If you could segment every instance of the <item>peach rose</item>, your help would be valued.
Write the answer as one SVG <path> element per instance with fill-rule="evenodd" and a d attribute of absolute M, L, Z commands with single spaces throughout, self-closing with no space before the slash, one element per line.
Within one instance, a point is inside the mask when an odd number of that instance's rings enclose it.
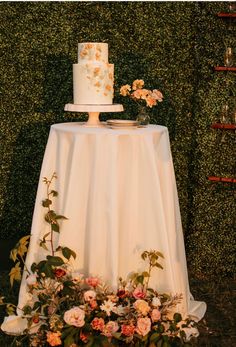
<path fill-rule="evenodd" d="M 109 321 L 105 326 L 102 333 L 107 337 L 112 337 L 112 334 L 119 330 L 119 326 L 117 322 L 113 321 Z"/>
<path fill-rule="evenodd" d="M 140 89 L 135 90 L 132 94 L 132 97 L 136 99 L 141 99 L 143 95 L 143 91 Z"/>
<path fill-rule="evenodd" d="M 142 88 L 144 85 L 144 81 L 142 80 L 138 80 L 138 79 L 134 81 L 133 80 L 132 88 L 133 90 L 142 89 Z"/>
<path fill-rule="evenodd" d="M 160 102 L 164 101 L 163 100 L 163 94 L 158 90 L 156 89 L 155 88 L 151 94 L 151 97 L 159 101 Z"/>
<path fill-rule="evenodd" d="M 147 317 L 143 318 L 138 318 L 137 322 L 137 326 L 136 331 L 139 335 L 145 336 L 146 335 L 150 332 L 151 328 L 151 320 Z"/>
<path fill-rule="evenodd" d="M 91 325 L 94 330 L 98 330 L 103 331 L 105 326 L 105 322 L 104 322 L 103 318 L 99 318 L 95 317 L 91 323 Z"/>
<path fill-rule="evenodd" d="M 139 299 L 135 301 L 134 305 L 133 305 L 136 310 L 143 315 L 146 316 L 150 310 L 150 307 L 146 301 Z"/>
<path fill-rule="evenodd" d="M 81 309 L 78 307 L 73 307 L 73 308 L 69 310 L 64 313 L 64 320 L 67 324 L 72 325 L 76 327 L 82 327 L 85 323 L 84 319 L 85 317 L 85 312 Z"/>
<path fill-rule="evenodd" d="M 131 91 L 131 86 L 127 84 L 123 86 L 120 88 L 120 93 L 122 96 L 126 96 L 130 94 L 129 92 Z"/>
<path fill-rule="evenodd" d="M 53 332 L 49 331 L 48 333 L 47 331 L 47 342 L 48 342 L 50 346 L 57 346 L 61 345 L 62 342 L 60 337 L 61 335 L 61 333 L 59 332 Z"/>
<path fill-rule="evenodd" d="M 132 325 L 127 325 L 123 324 L 121 327 L 121 330 L 122 334 L 129 337 L 133 335 L 135 331 L 135 327 Z"/>
<path fill-rule="evenodd" d="M 156 99 L 152 98 L 151 96 L 147 96 L 146 100 L 147 106 L 151 107 L 150 108 L 156 105 L 157 103 Z"/>
<path fill-rule="evenodd" d="M 157 309 L 153 309 L 151 313 L 151 320 L 154 322 L 156 322 L 160 320 L 161 316 L 161 312 Z"/>

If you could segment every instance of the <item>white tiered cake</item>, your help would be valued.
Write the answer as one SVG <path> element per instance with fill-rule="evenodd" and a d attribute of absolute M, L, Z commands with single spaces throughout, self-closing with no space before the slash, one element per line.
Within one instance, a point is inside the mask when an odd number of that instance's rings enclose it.
<path fill-rule="evenodd" d="M 114 65 L 108 63 L 108 43 L 78 43 L 78 63 L 73 65 L 73 94 L 74 104 L 83 105 L 111 105 L 113 101 Z"/>

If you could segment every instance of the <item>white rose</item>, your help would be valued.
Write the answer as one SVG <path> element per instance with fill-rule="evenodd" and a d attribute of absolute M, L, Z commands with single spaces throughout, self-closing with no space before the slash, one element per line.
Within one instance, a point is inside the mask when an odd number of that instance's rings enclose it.
<path fill-rule="evenodd" d="M 30 275 L 26 278 L 26 282 L 29 286 L 33 285 L 37 283 L 37 276 L 36 274 L 32 274 Z"/>
<path fill-rule="evenodd" d="M 12 315 L 7 317 L 6 318 L 5 316 L 4 321 L 1 326 L 1 330 L 8 334 L 17 335 L 18 335 L 22 334 L 25 329 L 27 329 L 28 324 L 28 320 L 26 318 L 22 318 L 21 316 Z"/>
<path fill-rule="evenodd" d="M 84 297 L 85 301 L 89 301 L 88 302 L 95 299 L 96 297 L 96 292 L 92 290 L 89 290 L 84 293 Z"/>
<path fill-rule="evenodd" d="M 157 307 L 161 306 L 161 302 L 159 298 L 157 297 L 153 297 L 152 301 L 152 305 L 155 307 Z"/>
<path fill-rule="evenodd" d="M 64 313 L 64 320 L 67 324 L 72 325 L 78 327 L 82 327 L 85 323 L 84 319 L 85 315 L 85 312 L 81 309 L 78 307 L 73 307 L 73 308 L 69 310 Z"/>
<path fill-rule="evenodd" d="M 188 341 L 193 337 L 197 337 L 199 336 L 199 332 L 197 328 L 195 327 L 193 327 L 189 326 L 191 327 L 187 327 L 180 329 L 185 332 L 186 336 L 186 341 Z"/>

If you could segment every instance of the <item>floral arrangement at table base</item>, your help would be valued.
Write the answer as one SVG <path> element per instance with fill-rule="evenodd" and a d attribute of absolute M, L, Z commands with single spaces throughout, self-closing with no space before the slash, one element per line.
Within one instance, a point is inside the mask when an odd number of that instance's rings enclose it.
<path fill-rule="evenodd" d="M 27 304 L 23 307 L 21 317 L 15 314 L 16 307 L 9 303 L 5 303 L 9 316 L 5 318 L 1 328 L 5 333 L 16 335 L 12 346 L 29 346 L 33 347 L 58 346 L 72 347 L 85 346 L 89 347 L 128 346 L 155 346 L 159 347 L 178 346 L 192 346 L 192 338 L 198 336 L 196 323 L 188 319 L 184 321 L 178 312 L 174 312 L 176 306 L 181 300 L 181 295 L 161 294 L 148 286 L 152 271 L 162 267 L 158 260 L 164 256 L 159 252 L 154 250 L 142 252 L 141 258 L 147 263 L 147 271 L 140 273 L 133 273 L 125 280 L 119 279 L 117 291 L 113 291 L 97 277 L 87 277 L 80 273 L 74 272 L 70 262 L 71 257 L 75 258 L 76 254 L 67 247 L 60 247 L 54 249 L 53 238 L 54 232 L 60 232 L 59 220 L 65 218 L 51 209 L 52 197 L 57 196 L 57 192 L 49 189 L 56 175 L 54 173 L 51 179 L 44 178 L 47 188 L 47 197 L 42 203 L 47 210 L 45 219 L 50 226 L 50 230 L 39 243 L 46 250 L 50 246 L 51 254 L 37 264 L 33 263 L 30 270 L 25 267 L 27 274 L 26 282 L 28 287 Z M 11 285 L 16 280 L 21 280 L 22 271 L 21 264 L 25 258 L 30 237 L 25 236 L 18 243 L 11 253 L 11 258 L 17 263 L 10 273 Z"/>

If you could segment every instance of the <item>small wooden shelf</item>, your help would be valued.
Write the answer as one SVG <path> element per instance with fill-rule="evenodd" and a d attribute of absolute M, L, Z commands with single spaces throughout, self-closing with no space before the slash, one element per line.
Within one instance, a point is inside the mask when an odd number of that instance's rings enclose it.
<path fill-rule="evenodd" d="M 211 126 L 211 128 L 215 129 L 230 130 L 236 130 L 236 124 L 227 124 L 217 123 L 213 123 Z"/>
<path fill-rule="evenodd" d="M 217 16 L 220 18 L 236 18 L 236 13 L 224 12 L 219 12 L 218 14 L 217 12 Z"/>
<path fill-rule="evenodd" d="M 215 66 L 214 69 L 216 71 L 227 71 L 236 72 L 236 67 L 231 67 L 219 66 Z"/>
<path fill-rule="evenodd" d="M 221 177 L 219 176 L 209 176 L 208 179 L 210 181 L 216 182 L 231 183 L 236 183 L 236 178 Z"/>

